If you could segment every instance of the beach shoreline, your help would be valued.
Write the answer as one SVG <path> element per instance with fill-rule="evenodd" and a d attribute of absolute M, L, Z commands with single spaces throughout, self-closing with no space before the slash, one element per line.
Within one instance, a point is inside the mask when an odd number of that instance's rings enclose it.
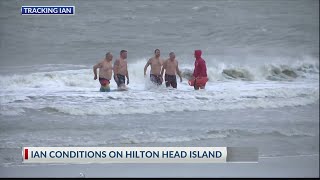
<path fill-rule="evenodd" d="M 22 165 L 18 166 L 0 167 L 0 173 L 2 178 L 23 177 L 33 178 L 42 177 L 63 177 L 78 178 L 83 177 L 87 178 L 100 177 L 110 177 L 114 178 L 123 177 L 248 177 L 297 177 L 306 178 L 319 177 L 319 154 L 318 155 L 278 157 L 266 158 L 260 158 L 258 163 L 229 163 L 195 164 L 159 164 L 155 163 L 149 164 L 101 164 L 79 165 L 31 165 L 26 166 Z"/>

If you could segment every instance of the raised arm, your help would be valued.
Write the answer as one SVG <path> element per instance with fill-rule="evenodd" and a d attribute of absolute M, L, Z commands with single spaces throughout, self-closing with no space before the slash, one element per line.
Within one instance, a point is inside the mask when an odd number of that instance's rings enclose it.
<path fill-rule="evenodd" d="M 144 68 L 144 76 L 146 76 L 146 72 L 148 67 L 151 63 L 151 57 L 146 64 Z"/>
<path fill-rule="evenodd" d="M 97 78 L 97 69 L 102 67 L 102 66 L 101 62 L 93 66 L 94 78 L 95 81 Z"/>

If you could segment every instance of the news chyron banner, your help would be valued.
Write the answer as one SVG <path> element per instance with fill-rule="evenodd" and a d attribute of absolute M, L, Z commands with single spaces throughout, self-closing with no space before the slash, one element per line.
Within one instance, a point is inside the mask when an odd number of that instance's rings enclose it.
<path fill-rule="evenodd" d="M 70 164 L 74 163 L 78 164 L 89 163 L 215 163 L 238 162 L 258 162 L 258 154 L 256 148 L 240 148 L 214 147 L 24 147 L 22 150 L 22 163 L 66 163 Z"/>
<path fill-rule="evenodd" d="M 22 6 L 21 9 L 21 15 L 74 15 L 75 13 L 75 6 Z"/>

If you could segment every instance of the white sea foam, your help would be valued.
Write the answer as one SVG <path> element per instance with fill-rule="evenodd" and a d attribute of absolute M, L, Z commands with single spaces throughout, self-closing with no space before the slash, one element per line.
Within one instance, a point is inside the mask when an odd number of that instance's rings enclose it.
<path fill-rule="evenodd" d="M 319 67 L 317 63 L 296 63 L 289 65 L 273 64 L 265 65 L 261 67 L 234 67 L 221 63 L 216 66 L 208 68 L 209 80 L 205 90 L 195 91 L 187 83 L 188 77 L 192 72 L 191 66 L 181 67 L 184 78 L 182 83 L 178 82 L 178 89 L 167 88 L 163 85 L 160 87 L 156 87 L 150 82 L 149 77 L 143 77 L 143 67 L 147 59 L 129 64 L 130 83 L 128 92 L 119 92 L 103 93 L 99 92 L 99 82 L 93 80 L 93 73 L 91 68 L 43 72 L 36 72 L 27 74 L 13 75 L 4 75 L 0 76 L 0 85 L 2 88 L 0 92 L 0 99 L 1 105 L 8 107 L 2 109 L 2 115 L 17 115 L 23 113 L 22 109 L 39 109 L 43 111 L 49 111 L 74 115 L 98 115 L 121 114 L 145 114 L 169 112 L 195 111 L 199 111 L 203 110 L 207 111 L 252 108 L 274 108 L 288 106 L 297 106 L 311 104 L 319 100 L 319 84 L 317 76 L 319 75 Z M 114 81 L 111 79 L 111 90 L 115 91 L 117 87 Z M 270 76 L 275 77 L 279 79 L 269 79 Z"/>

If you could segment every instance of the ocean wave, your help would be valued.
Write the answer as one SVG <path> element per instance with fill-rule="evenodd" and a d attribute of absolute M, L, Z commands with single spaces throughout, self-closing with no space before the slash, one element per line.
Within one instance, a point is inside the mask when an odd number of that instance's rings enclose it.
<path fill-rule="evenodd" d="M 283 130 L 264 131 L 262 130 L 259 131 L 255 130 L 233 129 L 225 129 L 223 130 L 207 130 L 204 134 L 192 135 L 188 134 L 182 135 L 169 135 L 156 132 L 143 131 L 139 132 L 133 132 L 129 134 L 123 134 L 117 143 L 121 142 L 122 143 L 130 144 L 151 143 L 171 143 L 180 142 L 197 141 L 213 139 L 234 138 L 242 137 L 263 136 L 286 137 L 312 137 L 316 135 L 314 134 L 303 132 L 297 131 L 295 130 L 291 132 Z M 115 143 L 114 141 L 110 143 Z"/>
<path fill-rule="evenodd" d="M 0 86 L 6 88 L 16 89 L 27 88 L 40 88 L 63 87 L 67 86 L 74 87 L 76 86 L 81 87 L 86 87 L 90 86 L 95 85 L 93 78 L 92 72 L 88 69 L 83 69 L 81 70 L 69 70 L 57 71 L 41 72 L 37 72 L 28 74 L 20 75 L 16 74 L 9 76 L 8 75 L 0 76 Z"/>
<path fill-rule="evenodd" d="M 226 78 L 231 79 L 236 79 L 249 80 L 253 80 L 253 75 L 252 75 L 245 69 L 224 69 L 222 73 Z"/>
<path fill-rule="evenodd" d="M 314 134 L 313 134 L 305 132 L 291 131 L 282 130 L 264 131 L 253 130 L 235 129 L 228 129 L 226 130 L 210 130 L 206 132 L 206 133 L 210 135 L 221 134 L 219 135 L 223 134 L 226 137 L 232 137 L 257 136 L 265 136 L 290 137 L 302 136 L 306 136 L 311 137 L 316 135 Z"/>
<path fill-rule="evenodd" d="M 237 80 L 252 81 L 263 80 L 278 81 L 293 80 L 299 78 L 316 78 L 319 73 L 319 64 L 316 62 L 313 63 L 309 62 L 303 63 L 294 63 L 290 65 L 284 64 L 267 64 L 259 66 L 251 66 L 245 65 L 241 66 L 237 66 L 230 64 L 219 63 L 213 66 L 207 68 L 207 73 L 209 77 L 209 81 L 222 80 Z M 184 78 L 189 79 L 192 77 L 193 72 L 193 68 L 189 67 L 181 67 L 181 73 Z"/>
<path fill-rule="evenodd" d="M 299 78 L 318 78 L 319 74 L 319 62 L 303 62 L 305 63 L 281 64 L 267 64 L 260 66 L 237 66 L 230 64 L 219 63 L 212 66 L 209 66 L 207 72 L 209 77 L 209 81 L 237 80 L 252 81 L 266 80 L 275 81 L 293 80 Z M 0 86 L 4 88 L 13 88 L 24 87 L 22 88 L 59 87 L 63 86 L 72 87 L 92 87 L 97 85 L 97 81 L 93 81 L 93 74 L 92 69 L 80 69 L 76 70 L 64 70 L 58 71 L 36 72 L 20 75 L 17 74 L 13 75 L 0 75 Z M 144 82 L 143 70 L 146 60 L 144 61 L 139 61 L 135 63 L 129 64 L 129 73 L 132 80 L 139 83 Z M 193 72 L 193 67 L 191 66 L 181 65 L 180 69 L 182 76 L 186 79 L 191 79 Z"/>
<path fill-rule="evenodd" d="M 1 110 L 2 115 L 10 114 L 15 115 L 19 115 L 25 111 L 34 110 L 39 110 L 44 112 L 68 114 L 69 115 L 86 115 L 90 116 L 101 115 L 126 114 L 147 114 L 173 112 L 213 111 L 221 110 L 242 109 L 269 108 L 279 108 L 289 106 L 302 106 L 316 103 L 319 99 L 319 91 L 318 84 L 314 82 L 300 82 L 296 83 L 292 82 L 284 83 L 265 82 L 255 83 L 229 82 L 220 82 L 212 85 L 208 84 L 207 90 L 193 91 L 191 87 L 185 84 L 180 84 L 178 89 L 157 88 L 145 90 L 132 90 L 125 92 L 102 93 L 95 90 L 98 85 L 96 84 L 90 88 L 78 87 L 73 87 L 69 90 L 65 86 L 61 87 L 47 86 L 43 88 L 29 89 L 17 89 L 16 91 L 8 90 L 10 91 L 1 90 L 0 99 L 1 107 L 7 106 L 9 107 Z M 16 108 L 25 110 L 13 113 Z M 142 89 L 144 84 L 140 85 Z"/>
<path fill-rule="evenodd" d="M 24 109 L 22 108 L 12 108 L 8 106 L 5 106 L 1 105 L 0 108 L 0 115 L 3 116 L 17 116 L 22 114 L 25 113 Z"/>
<path fill-rule="evenodd" d="M 271 98 L 267 97 L 247 98 L 240 98 L 236 99 L 232 96 L 223 98 L 206 96 L 196 96 L 188 98 L 190 96 L 180 99 L 172 100 L 172 96 L 168 96 L 167 98 L 160 99 L 160 97 L 155 97 L 153 101 L 140 99 L 136 97 L 131 100 L 121 99 L 123 100 L 112 99 L 106 100 L 102 98 L 100 103 L 94 99 L 88 102 L 82 102 L 81 100 L 77 100 L 78 104 L 74 102 L 63 101 L 60 104 L 58 99 L 56 103 L 47 103 L 41 106 L 29 106 L 24 108 L 37 109 L 41 111 L 53 113 L 60 113 L 69 115 L 84 116 L 82 115 L 91 116 L 125 114 L 152 114 L 157 113 L 180 112 L 207 111 L 243 109 L 268 108 L 279 108 L 289 106 L 302 106 L 314 103 L 319 100 L 318 94 L 310 95 L 309 93 L 308 97 L 291 97 L 285 94 L 280 94 L 278 95 L 287 96 L 287 98 Z"/>
<path fill-rule="evenodd" d="M 180 69 L 184 78 L 183 82 L 178 84 L 178 89 L 167 89 L 164 85 L 156 88 L 150 83 L 149 78 L 143 76 L 143 68 L 147 60 L 145 59 L 129 64 L 130 83 L 129 86 L 130 90 L 125 92 L 99 93 L 99 81 L 93 79 L 93 69 L 88 67 L 76 66 L 81 69 L 40 72 L 34 72 L 26 74 L 4 75 L 0 75 L 0 100 L 1 106 L 9 106 L 14 108 L 1 109 L 1 115 L 19 115 L 30 109 L 35 109 L 46 112 L 55 113 L 62 113 L 72 115 L 99 115 L 122 114 L 146 114 L 172 112 L 209 111 L 252 108 L 276 108 L 290 106 L 301 106 L 316 103 L 319 99 L 319 66 L 317 62 L 299 62 L 288 64 L 267 64 L 260 66 L 235 66 L 231 64 L 220 63 L 208 66 L 209 81 L 205 90 L 195 91 L 188 84 L 186 80 L 192 77 L 192 66 L 185 65 L 181 65 Z M 116 83 L 111 79 L 111 90 L 116 89 Z"/>

